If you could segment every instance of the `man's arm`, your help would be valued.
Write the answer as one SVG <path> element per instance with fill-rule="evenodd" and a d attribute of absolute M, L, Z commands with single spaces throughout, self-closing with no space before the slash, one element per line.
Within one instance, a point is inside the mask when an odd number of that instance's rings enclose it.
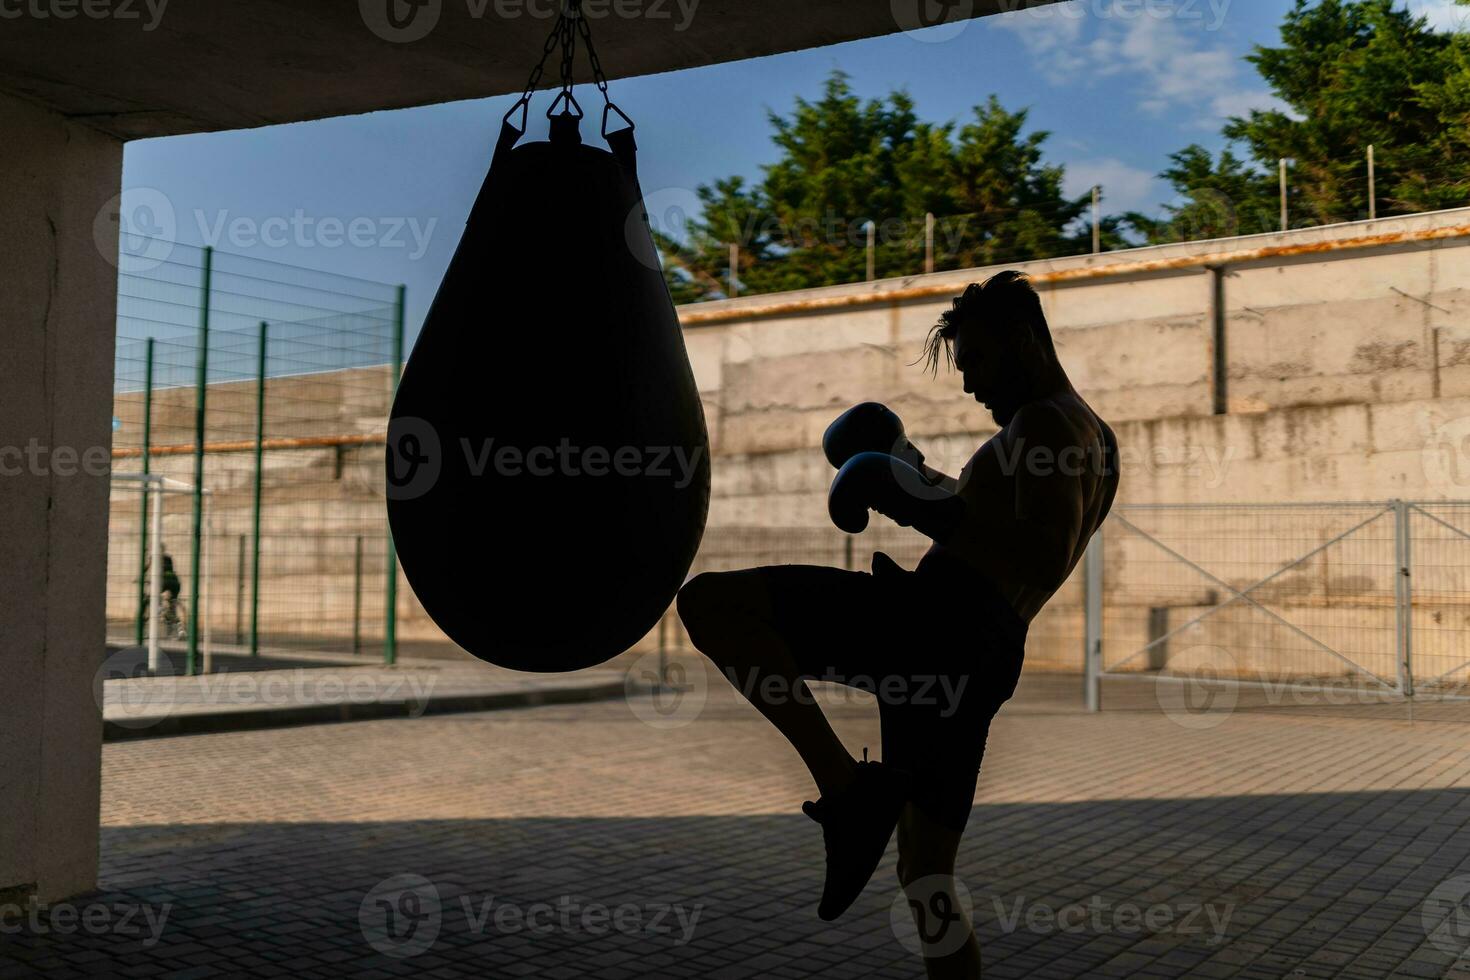
<path fill-rule="evenodd" d="M 958 480 L 948 475 L 921 462 L 918 468 L 929 484 L 951 493 L 957 494 L 959 489 Z"/>
<path fill-rule="evenodd" d="M 1082 491 L 1074 458 L 1080 451 L 1075 430 L 1062 412 L 1053 406 L 1042 403 L 1022 408 L 1002 437 L 1010 444 L 1002 453 L 1010 459 L 1012 490 L 1010 513 L 975 513 L 950 539 L 937 539 L 941 545 L 972 553 L 1007 584 L 1047 590 L 1055 589 L 1064 579 L 1070 567 L 1083 517 Z"/>

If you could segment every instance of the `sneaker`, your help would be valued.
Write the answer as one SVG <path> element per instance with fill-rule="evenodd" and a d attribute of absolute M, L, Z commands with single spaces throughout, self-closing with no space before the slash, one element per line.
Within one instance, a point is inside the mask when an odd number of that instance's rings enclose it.
<path fill-rule="evenodd" d="M 861 893 L 882 859 L 909 794 L 910 780 L 907 774 L 877 762 L 868 762 L 866 748 L 853 783 L 838 796 L 803 803 L 803 813 L 822 826 L 826 856 L 826 872 L 822 897 L 818 907 L 818 916 L 825 921 L 834 921 L 846 911 Z"/>

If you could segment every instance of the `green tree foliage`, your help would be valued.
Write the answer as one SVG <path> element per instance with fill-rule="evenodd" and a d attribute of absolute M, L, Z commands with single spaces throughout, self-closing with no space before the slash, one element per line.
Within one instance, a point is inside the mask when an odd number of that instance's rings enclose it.
<path fill-rule="evenodd" d="M 1044 132 L 1026 133 L 1027 111 L 1009 112 L 993 96 L 965 125 L 921 123 L 911 99 L 903 92 L 865 102 L 852 93 L 847 77 L 838 71 L 828 78 L 820 100 L 798 99 L 791 115 L 769 114 L 779 158 L 753 187 L 736 176 L 697 188 L 703 215 L 688 222 L 682 236 L 657 235 L 671 289 L 679 303 L 725 295 L 730 242 L 740 244 L 739 292 L 768 292 L 864 280 L 868 221 L 875 225 L 875 269 L 879 278 L 923 271 L 925 213 L 936 214 L 936 267 L 956 268 L 1090 251 L 1091 231 L 1077 220 L 1090 212 L 1090 198 L 1069 199 L 1062 190 L 1063 168 L 1043 162 Z M 1105 227 L 1108 245 L 1122 244 L 1118 220 L 1110 218 Z"/>
<path fill-rule="evenodd" d="M 1129 214 L 1127 222 L 1152 243 L 1274 230 L 1279 227 L 1278 160 L 1288 159 L 1292 225 L 1321 224 L 1365 218 L 1369 213 L 1366 148 L 1374 144 L 1377 167 L 1377 210 L 1383 216 L 1470 204 L 1470 47 L 1465 34 L 1440 34 L 1390 0 L 1298 0 L 1283 22 L 1279 47 L 1258 46 L 1248 58 L 1285 108 L 1260 110 L 1229 120 L 1223 134 L 1247 155 L 1244 159 L 1228 148 L 1217 159 L 1197 144 L 1171 156 L 1172 166 L 1161 174 L 1185 200 L 1162 221 Z"/>

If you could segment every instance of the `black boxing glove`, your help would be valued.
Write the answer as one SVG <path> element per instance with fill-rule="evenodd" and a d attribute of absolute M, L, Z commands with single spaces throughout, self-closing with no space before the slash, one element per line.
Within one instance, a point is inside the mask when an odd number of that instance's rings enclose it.
<path fill-rule="evenodd" d="M 829 494 L 829 516 L 839 529 L 854 534 L 862 532 L 869 525 L 868 509 L 876 510 L 903 526 L 910 526 L 937 542 L 947 540 L 962 522 L 966 509 L 965 501 L 954 493 L 929 483 L 920 471 L 894 456 L 876 452 L 865 452 L 854 456 L 843 465 L 833 482 Z"/>
<path fill-rule="evenodd" d="M 895 456 L 916 469 L 922 466 L 924 455 L 908 440 L 902 420 L 892 411 L 880 403 L 869 402 L 858 405 L 843 413 L 827 429 L 822 440 L 825 456 L 834 468 L 840 469 L 858 453 L 873 452 Z"/>

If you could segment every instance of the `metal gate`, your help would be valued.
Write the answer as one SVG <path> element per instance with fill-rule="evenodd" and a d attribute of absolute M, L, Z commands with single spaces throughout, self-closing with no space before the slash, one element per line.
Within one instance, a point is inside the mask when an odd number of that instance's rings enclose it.
<path fill-rule="evenodd" d="M 1138 505 L 1117 508 L 1090 546 L 1086 563 L 1086 656 L 1088 704 L 1096 711 L 1104 678 L 1262 686 L 1269 691 L 1317 690 L 1368 701 L 1419 696 L 1462 697 L 1470 691 L 1470 503 L 1389 501 L 1310 504 Z"/>

